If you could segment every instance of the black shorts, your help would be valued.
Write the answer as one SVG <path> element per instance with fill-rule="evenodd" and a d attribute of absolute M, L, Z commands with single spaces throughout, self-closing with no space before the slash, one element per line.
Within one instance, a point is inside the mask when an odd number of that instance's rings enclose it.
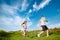
<path fill-rule="evenodd" d="M 48 29 L 46 25 L 41 25 L 42 29 L 42 31 L 44 31 L 48 30 Z"/>

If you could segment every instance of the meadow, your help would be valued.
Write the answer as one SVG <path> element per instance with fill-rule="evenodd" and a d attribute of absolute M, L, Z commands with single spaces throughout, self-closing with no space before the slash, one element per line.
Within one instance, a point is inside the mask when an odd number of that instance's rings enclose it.
<path fill-rule="evenodd" d="M 52 29 L 49 29 L 49 36 L 47 38 L 46 33 L 44 33 L 40 36 L 42 37 L 37 37 L 37 35 L 39 32 L 39 30 L 36 30 L 27 32 L 27 34 L 25 38 L 24 36 L 23 38 L 22 33 L 19 29 L 19 31 L 12 31 L 8 32 L 1 30 L 0 31 L 0 40 L 60 40 L 60 28 L 56 28 Z"/>

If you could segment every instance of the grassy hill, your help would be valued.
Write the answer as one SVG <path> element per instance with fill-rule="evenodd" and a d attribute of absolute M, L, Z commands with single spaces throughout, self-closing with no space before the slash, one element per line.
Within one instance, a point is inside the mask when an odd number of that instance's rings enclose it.
<path fill-rule="evenodd" d="M 2 30 L 0 30 L 0 40 L 60 40 L 60 28 L 56 28 L 54 29 L 50 29 L 49 31 L 49 35 L 51 36 L 47 37 L 46 38 L 46 33 L 44 33 L 40 36 L 42 37 L 37 37 L 37 35 L 39 31 L 39 30 L 32 31 L 28 32 L 27 33 L 26 37 L 24 37 L 22 36 L 22 32 L 20 31 L 10 32 L 6 32 Z"/>

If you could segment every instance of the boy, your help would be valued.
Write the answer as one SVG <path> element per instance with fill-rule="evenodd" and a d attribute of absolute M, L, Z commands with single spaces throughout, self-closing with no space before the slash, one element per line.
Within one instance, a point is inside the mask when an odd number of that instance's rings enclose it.
<path fill-rule="evenodd" d="M 23 36 L 26 36 L 26 32 L 27 26 L 27 21 L 26 20 L 21 24 L 23 28 Z"/>
<path fill-rule="evenodd" d="M 48 29 L 46 25 L 46 22 L 48 22 L 43 15 L 42 17 L 41 15 L 41 18 L 39 22 L 39 24 L 42 28 L 42 31 L 37 35 L 39 38 L 41 34 L 46 31 L 47 34 L 47 38 L 49 36 L 48 31 Z"/>

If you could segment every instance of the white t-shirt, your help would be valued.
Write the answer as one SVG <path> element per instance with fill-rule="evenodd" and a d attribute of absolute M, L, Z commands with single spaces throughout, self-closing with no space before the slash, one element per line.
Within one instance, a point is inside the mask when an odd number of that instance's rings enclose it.
<path fill-rule="evenodd" d="M 46 25 L 46 21 L 45 17 L 42 17 L 40 20 L 40 25 Z"/>
<path fill-rule="evenodd" d="M 23 31 L 27 29 L 27 25 L 23 24 L 24 27 L 23 28 L 22 27 Z"/>

